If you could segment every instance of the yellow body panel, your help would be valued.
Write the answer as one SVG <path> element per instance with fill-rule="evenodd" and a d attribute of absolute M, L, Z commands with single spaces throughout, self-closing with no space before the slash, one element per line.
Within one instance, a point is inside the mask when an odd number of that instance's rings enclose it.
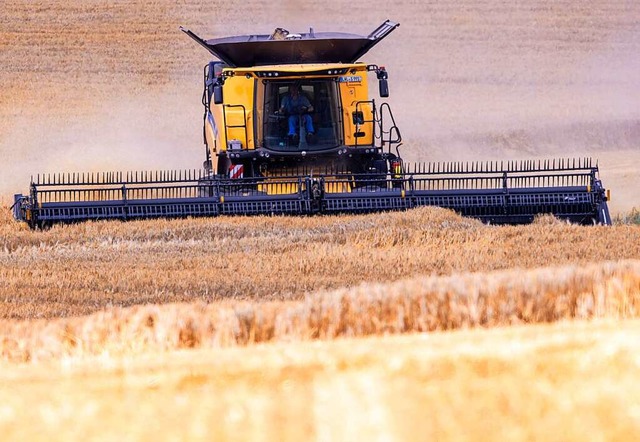
<path fill-rule="evenodd" d="M 281 178 L 288 174 L 286 169 L 276 169 L 265 171 L 264 175 L 267 180 L 258 186 L 258 190 L 269 195 L 280 195 L 297 193 L 299 185 L 302 185 L 302 190 L 306 190 L 305 186 L 305 182 L 299 183 L 293 172 L 288 172 L 293 176 L 290 178 Z M 337 177 L 325 177 L 325 192 L 330 193 L 351 193 L 353 186 L 352 177 L 347 171 L 344 174 Z M 324 172 L 324 168 L 310 168 L 305 171 L 305 175 L 310 176 L 319 175 Z M 270 173 L 277 178 L 269 178 Z"/>
<path fill-rule="evenodd" d="M 256 140 L 254 140 L 254 128 L 262 127 L 261 112 L 254 112 L 255 108 L 262 109 L 264 105 L 264 89 L 261 83 L 262 79 L 272 80 L 330 78 L 337 78 L 340 97 L 342 102 L 344 145 L 351 146 L 363 146 L 372 145 L 374 141 L 373 105 L 368 102 L 368 75 L 367 66 L 361 62 L 353 64 L 314 64 L 267 66 L 244 68 L 224 68 L 224 104 L 218 105 L 211 103 L 210 110 L 214 122 L 205 122 L 205 138 L 212 151 L 218 153 L 228 150 L 229 144 L 239 144 L 243 150 L 252 150 L 256 148 Z M 353 113 L 357 111 L 362 112 L 365 123 L 354 123 Z M 361 134 L 356 139 L 356 133 Z"/>
<path fill-rule="evenodd" d="M 296 182 L 283 182 L 275 180 L 271 182 L 267 180 L 268 182 L 258 185 L 258 192 L 264 192 L 269 195 L 281 195 L 298 193 L 299 184 Z M 325 179 L 325 189 L 326 193 L 350 193 L 352 189 L 352 183 L 346 177 L 339 180 L 335 179 Z M 304 181 L 302 184 L 302 190 L 306 190 Z"/>
<path fill-rule="evenodd" d="M 345 145 L 352 146 L 356 144 L 355 132 L 365 133 L 357 139 L 357 145 L 369 145 L 373 143 L 373 124 L 371 121 L 373 117 L 372 106 L 370 103 L 357 103 L 368 101 L 368 83 L 366 67 L 360 65 L 360 69 L 354 69 L 356 73 L 350 73 L 342 77 L 345 81 L 340 81 L 340 91 L 343 108 L 343 117 L 344 125 Z M 362 112 L 364 121 L 369 121 L 363 124 L 354 124 L 353 115 L 357 111 Z M 350 79 L 359 79 L 359 81 L 348 81 Z"/>
<path fill-rule="evenodd" d="M 350 177 L 340 178 L 339 181 L 335 179 L 325 179 L 325 191 L 328 193 L 340 193 L 351 192 L 353 185 Z"/>
<path fill-rule="evenodd" d="M 220 151 L 227 151 L 227 142 L 231 140 L 239 140 L 243 149 L 255 149 L 253 137 L 253 115 L 254 87 L 255 81 L 253 77 L 235 75 L 229 77 L 225 80 L 224 91 L 224 104 L 218 105 L 211 103 L 211 112 L 218 128 L 217 146 Z M 246 132 L 244 127 L 232 127 L 246 125 Z M 245 106 L 243 111 L 241 106 Z"/>
<path fill-rule="evenodd" d="M 269 195 L 278 195 L 293 194 L 298 192 L 298 183 L 288 182 L 279 182 L 275 181 L 273 182 L 269 182 L 262 184 L 258 185 L 258 192 L 264 192 Z"/>

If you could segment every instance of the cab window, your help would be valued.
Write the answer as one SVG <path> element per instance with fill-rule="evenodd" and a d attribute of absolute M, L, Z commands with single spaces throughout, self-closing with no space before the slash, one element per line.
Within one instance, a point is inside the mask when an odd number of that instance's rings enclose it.
<path fill-rule="evenodd" d="M 341 125 L 339 120 L 340 112 L 340 102 L 337 85 L 333 79 L 318 79 L 314 80 L 290 81 L 264 81 L 264 100 L 262 116 L 262 138 L 264 147 L 271 149 L 288 151 L 297 150 L 321 150 L 335 147 L 341 144 Z M 289 100 L 291 86 L 297 87 L 299 91 L 299 97 L 287 106 L 285 100 Z M 311 111 L 307 112 L 295 105 L 305 104 L 310 103 Z M 314 136 L 307 136 L 307 132 L 312 132 Z M 290 129 L 295 136 L 289 136 Z"/>

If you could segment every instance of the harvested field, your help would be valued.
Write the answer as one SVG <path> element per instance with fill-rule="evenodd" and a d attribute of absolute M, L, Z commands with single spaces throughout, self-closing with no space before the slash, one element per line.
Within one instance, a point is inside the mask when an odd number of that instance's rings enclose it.
<path fill-rule="evenodd" d="M 363 281 L 388 282 L 416 275 L 445 275 L 457 272 L 480 272 L 500 269 L 541 267 L 640 258 L 640 227 L 631 225 L 583 228 L 543 217 L 533 225 L 522 227 L 496 227 L 460 217 L 449 211 L 435 208 L 424 208 L 407 212 L 360 216 L 328 217 L 263 217 L 87 223 L 34 232 L 4 217 L 0 230 L 0 315 L 5 318 L 28 319 L 85 315 L 110 306 L 227 300 L 300 300 L 306 292 L 342 287 L 352 287 Z"/>

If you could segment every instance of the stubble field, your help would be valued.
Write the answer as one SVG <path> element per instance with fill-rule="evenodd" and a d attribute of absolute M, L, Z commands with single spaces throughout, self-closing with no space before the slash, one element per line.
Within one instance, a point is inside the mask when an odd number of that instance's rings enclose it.
<path fill-rule="evenodd" d="M 404 156 L 411 161 L 520 159 L 577 156 L 598 157 L 605 186 L 613 190 L 612 212 L 622 216 L 639 205 L 640 119 L 640 7 L 635 1 L 513 1 L 396 2 L 391 11 L 388 4 L 265 2 L 169 2 L 158 0 L 126 0 L 115 2 L 7 0 L 0 7 L 0 154 L 3 158 L 0 183 L 0 324 L 0 430 L 5 440 L 142 439 L 199 440 L 359 440 L 610 440 L 635 439 L 640 435 L 638 343 L 640 339 L 640 227 L 623 223 L 609 228 L 573 226 L 545 217 L 526 227 L 490 227 L 437 208 L 378 215 L 310 218 L 267 217 L 88 223 L 33 232 L 11 220 L 7 205 L 13 193 L 26 191 L 30 174 L 42 172 L 196 167 L 202 161 L 200 88 L 202 68 L 209 56 L 177 30 L 182 24 L 207 37 L 269 32 L 278 25 L 297 32 L 313 28 L 366 34 L 388 17 L 402 25 L 366 59 L 387 66 L 391 76 L 391 102 L 405 138 Z"/>

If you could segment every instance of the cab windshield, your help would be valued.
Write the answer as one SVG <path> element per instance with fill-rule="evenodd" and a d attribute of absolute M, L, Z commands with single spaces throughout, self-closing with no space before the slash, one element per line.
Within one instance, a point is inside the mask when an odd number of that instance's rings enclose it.
<path fill-rule="evenodd" d="M 258 120 L 262 122 L 262 134 L 263 146 L 272 150 L 291 151 L 303 150 L 308 151 L 329 149 L 341 145 L 341 125 L 339 119 L 339 97 L 337 83 L 332 79 L 318 79 L 316 80 L 282 81 L 264 81 L 264 101 L 263 106 L 258 106 L 258 112 L 263 111 Z"/>

